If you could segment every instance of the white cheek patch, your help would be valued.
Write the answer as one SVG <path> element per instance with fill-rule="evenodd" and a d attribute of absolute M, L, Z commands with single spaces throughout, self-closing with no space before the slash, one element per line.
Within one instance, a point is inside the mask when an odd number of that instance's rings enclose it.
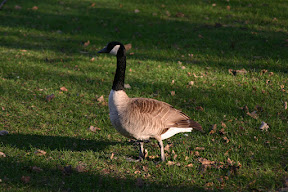
<path fill-rule="evenodd" d="M 117 55 L 117 53 L 120 47 L 120 45 L 118 45 L 114 46 L 114 47 L 109 53 L 113 55 Z"/>

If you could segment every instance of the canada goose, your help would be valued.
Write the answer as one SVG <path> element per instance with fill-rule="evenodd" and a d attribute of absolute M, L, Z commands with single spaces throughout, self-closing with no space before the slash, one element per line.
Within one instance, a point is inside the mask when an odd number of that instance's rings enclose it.
<path fill-rule="evenodd" d="M 117 57 L 117 66 L 112 88 L 109 97 L 109 103 L 110 119 L 112 124 L 116 129 L 119 132 L 126 137 L 140 141 L 140 160 L 145 157 L 143 148 L 144 142 L 150 138 L 154 138 L 158 141 L 161 151 L 161 160 L 165 161 L 164 149 L 162 140 L 166 139 L 180 132 L 190 132 L 194 129 L 201 131 L 203 131 L 201 125 L 190 119 L 187 115 L 164 102 L 153 99 L 145 98 L 129 98 L 124 90 L 124 86 L 126 63 L 126 51 L 124 45 L 118 42 L 111 42 L 107 44 L 108 45 L 97 53 L 109 53 Z"/>

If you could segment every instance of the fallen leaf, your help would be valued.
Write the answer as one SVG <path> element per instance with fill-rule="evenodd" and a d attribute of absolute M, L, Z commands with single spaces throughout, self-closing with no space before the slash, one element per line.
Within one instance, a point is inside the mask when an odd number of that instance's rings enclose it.
<path fill-rule="evenodd" d="M 175 91 L 171 91 L 171 95 L 174 96 L 175 95 Z"/>
<path fill-rule="evenodd" d="M 95 61 L 95 58 L 93 56 L 90 60 L 91 62 Z"/>
<path fill-rule="evenodd" d="M 168 17 L 172 16 L 171 15 L 171 14 L 167 9 L 166 12 L 165 12 Z"/>
<path fill-rule="evenodd" d="M 200 34 L 197 36 L 202 39 L 205 38 Z"/>
<path fill-rule="evenodd" d="M 203 165 L 211 165 L 215 164 L 215 161 L 211 161 L 205 158 L 200 157 L 199 159 L 198 157 L 198 161 Z"/>
<path fill-rule="evenodd" d="M 144 166 L 142 167 L 144 172 L 148 172 L 148 167 L 146 166 Z"/>
<path fill-rule="evenodd" d="M 171 161 L 169 161 L 165 164 L 169 166 L 176 164 L 174 163 L 176 162 Z"/>
<path fill-rule="evenodd" d="M 260 130 L 264 131 L 268 131 L 269 125 L 263 121 L 260 127 Z"/>
<path fill-rule="evenodd" d="M 218 132 L 222 135 L 225 135 L 226 133 L 224 128 L 220 128 L 222 129 Z"/>
<path fill-rule="evenodd" d="M 101 96 L 97 98 L 97 101 L 100 103 L 105 101 L 104 98 L 104 96 L 102 94 Z"/>
<path fill-rule="evenodd" d="M 128 44 L 124 45 L 124 46 L 126 50 L 127 51 L 131 49 L 132 48 L 132 44 Z"/>
<path fill-rule="evenodd" d="M 82 45 L 85 47 L 86 47 L 90 45 L 90 41 L 89 40 Z"/>
<path fill-rule="evenodd" d="M 37 172 L 38 173 L 43 171 L 44 170 L 39 167 L 35 166 L 34 166 L 30 169 L 34 172 Z"/>
<path fill-rule="evenodd" d="M 172 86 L 175 82 L 175 80 L 172 80 L 171 83 Z"/>
<path fill-rule="evenodd" d="M 195 85 L 194 84 L 194 81 L 190 81 L 189 84 L 191 86 Z"/>
<path fill-rule="evenodd" d="M 9 134 L 9 132 L 5 130 L 1 130 L 0 132 L 0 136 L 3 136 Z"/>
<path fill-rule="evenodd" d="M 203 111 L 204 111 L 203 107 L 199 106 L 198 107 L 197 105 L 196 110 Z"/>
<path fill-rule="evenodd" d="M 223 138 L 226 143 L 229 143 L 230 140 L 225 136 Z"/>
<path fill-rule="evenodd" d="M 111 153 L 110 159 L 112 160 L 114 156 L 114 153 Z"/>
<path fill-rule="evenodd" d="M 236 70 L 230 69 L 228 70 L 230 74 L 235 75 L 233 76 L 239 75 L 243 75 L 247 73 L 247 72 L 244 68 L 240 70 Z"/>
<path fill-rule="evenodd" d="M 0 152 L 0 157 L 6 157 L 6 155 L 2 152 Z"/>
<path fill-rule="evenodd" d="M 216 133 L 217 128 L 217 124 L 213 124 L 212 126 L 212 130 L 208 133 L 210 134 L 212 134 Z"/>
<path fill-rule="evenodd" d="M 21 179 L 22 182 L 26 184 L 30 182 L 31 178 L 30 176 L 22 176 Z"/>
<path fill-rule="evenodd" d="M 46 101 L 49 102 L 56 97 L 55 96 L 54 94 L 50 94 L 52 95 L 47 95 L 46 97 Z"/>
<path fill-rule="evenodd" d="M 46 153 L 48 153 L 43 150 L 37 149 L 39 150 L 37 150 L 33 153 L 38 156 L 42 156 L 46 154 Z"/>
<path fill-rule="evenodd" d="M 33 10 L 38 10 L 38 7 L 37 6 L 33 6 L 32 9 Z"/>
<path fill-rule="evenodd" d="M 131 89 L 131 86 L 128 84 L 124 84 L 124 88 L 129 89 Z"/>
<path fill-rule="evenodd" d="M 227 10 L 231 10 L 231 6 L 228 5 L 226 8 Z"/>
<path fill-rule="evenodd" d="M 135 8 L 134 13 L 139 13 L 141 11 L 137 9 L 136 10 Z"/>
<path fill-rule="evenodd" d="M 188 167 L 193 167 L 193 164 L 191 163 L 186 166 Z"/>
<path fill-rule="evenodd" d="M 67 92 L 69 90 L 67 88 L 63 87 L 61 87 L 60 90 L 63 91 Z"/>
<path fill-rule="evenodd" d="M 80 164 L 81 165 L 76 166 L 75 170 L 79 173 L 86 172 L 86 170 L 85 166 L 84 166 Z"/>
<path fill-rule="evenodd" d="M 176 17 L 184 17 L 185 15 L 183 13 L 179 12 L 176 14 Z"/>
<path fill-rule="evenodd" d="M 22 9 L 22 7 L 17 5 L 16 4 L 14 8 L 18 10 Z"/>
<path fill-rule="evenodd" d="M 203 151 L 206 149 L 203 147 L 195 147 L 195 149 L 193 150 Z"/>
<path fill-rule="evenodd" d="M 225 123 L 223 122 L 221 122 L 221 126 L 224 128 L 226 128 L 227 127 Z"/>
<path fill-rule="evenodd" d="M 101 130 L 102 129 L 97 127 L 91 126 L 90 125 L 89 130 L 95 133 L 96 132 Z"/>
<path fill-rule="evenodd" d="M 170 147 L 173 145 L 171 144 L 167 144 L 164 148 L 164 150 L 170 152 Z"/>
<path fill-rule="evenodd" d="M 212 7 L 215 7 L 216 5 L 216 3 L 214 3 L 213 2 Z"/>
<path fill-rule="evenodd" d="M 284 108 L 286 111 L 287 107 L 287 102 L 288 101 L 284 102 Z"/>
<path fill-rule="evenodd" d="M 91 6 L 91 7 L 95 7 L 96 3 L 92 3 Z"/>
<path fill-rule="evenodd" d="M 197 150 L 196 152 L 195 150 L 194 155 L 198 157 L 199 155 L 200 157 L 200 154 Z"/>
<path fill-rule="evenodd" d="M 252 111 L 254 112 L 249 113 L 251 112 L 247 112 L 246 114 L 255 119 L 258 119 L 257 111 Z"/>

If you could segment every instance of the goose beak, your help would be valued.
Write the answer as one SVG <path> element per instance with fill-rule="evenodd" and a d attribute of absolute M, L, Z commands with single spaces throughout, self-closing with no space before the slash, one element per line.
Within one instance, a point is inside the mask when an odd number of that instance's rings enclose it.
<path fill-rule="evenodd" d="M 109 53 L 109 52 L 106 46 L 105 48 L 104 48 L 101 50 L 96 53 Z"/>

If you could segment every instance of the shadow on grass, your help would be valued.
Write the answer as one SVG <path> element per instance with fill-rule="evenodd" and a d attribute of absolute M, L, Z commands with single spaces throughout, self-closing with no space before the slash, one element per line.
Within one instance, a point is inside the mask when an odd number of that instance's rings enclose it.
<path fill-rule="evenodd" d="M 21 189 L 25 191 L 37 190 L 68 191 L 206 191 L 203 187 L 193 186 L 174 186 L 169 183 L 158 183 L 148 180 L 135 177 L 128 174 L 126 175 L 120 175 L 116 173 L 119 171 L 111 169 L 107 166 L 107 169 L 96 171 L 92 173 L 88 172 L 78 172 L 73 168 L 68 174 L 55 165 L 47 163 L 39 163 L 35 161 L 20 161 L 16 162 L 11 158 L 7 157 L 7 158 L 0 159 L 0 178 L 2 179 L 1 186 L 2 189 L 11 190 L 11 187 L 17 189 Z M 44 170 L 39 172 L 35 171 L 32 171 L 32 167 L 36 167 L 35 166 Z M 30 180 L 22 181 L 28 178 Z"/>
<path fill-rule="evenodd" d="M 266 30 L 259 31 L 247 28 L 245 24 L 231 25 L 224 27 L 216 27 L 211 24 L 200 23 L 199 20 L 181 21 L 176 18 L 168 20 L 162 18 L 145 15 L 140 16 L 131 12 L 114 9 L 100 8 L 90 9 L 88 4 L 84 2 L 77 2 L 77 9 L 74 4 L 65 3 L 65 7 L 73 7 L 71 12 L 66 10 L 59 15 L 42 11 L 34 11 L 30 9 L 23 9 L 15 11 L 12 7 L 7 8 L 5 18 L 1 25 L 13 29 L 18 32 L 8 32 L 2 31 L 8 38 L 3 38 L 2 42 L 2 46 L 12 49 L 50 50 L 56 53 L 60 52 L 69 55 L 79 55 L 81 50 L 93 53 L 99 48 L 104 46 L 108 41 L 117 40 L 124 42 L 130 42 L 143 52 L 134 54 L 134 59 L 146 60 L 146 59 L 166 62 L 181 59 L 174 56 L 176 52 L 182 54 L 192 53 L 204 56 L 208 55 L 212 57 L 233 57 L 251 61 L 249 65 L 239 63 L 239 67 L 246 67 L 246 69 L 262 69 L 264 66 L 259 62 L 253 62 L 253 57 L 278 60 L 281 59 L 287 59 L 287 54 L 285 54 L 285 47 L 282 46 L 285 35 L 279 32 L 265 31 Z M 237 64 L 229 63 L 218 63 L 215 65 L 208 60 L 206 65 L 210 65 L 220 68 L 231 68 L 237 66 Z M 272 71 L 278 71 L 287 72 L 287 68 L 280 65 L 265 65 L 265 68 Z M 164 56 L 154 54 L 146 51 L 151 49 L 164 50 L 172 53 Z M 90 39 L 92 46 L 85 48 L 80 44 Z M 27 29 L 28 36 L 24 36 L 26 32 L 19 32 L 21 28 Z M 62 10 L 64 5 L 56 4 L 55 6 Z M 202 34 L 205 38 L 199 38 L 198 34 Z M 85 14 L 77 10 L 86 10 Z M 36 30 L 30 33 L 30 29 Z M 203 65 L 203 63 L 198 63 L 198 65 Z M 237 23 L 236 17 L 234 22 Z"/>

